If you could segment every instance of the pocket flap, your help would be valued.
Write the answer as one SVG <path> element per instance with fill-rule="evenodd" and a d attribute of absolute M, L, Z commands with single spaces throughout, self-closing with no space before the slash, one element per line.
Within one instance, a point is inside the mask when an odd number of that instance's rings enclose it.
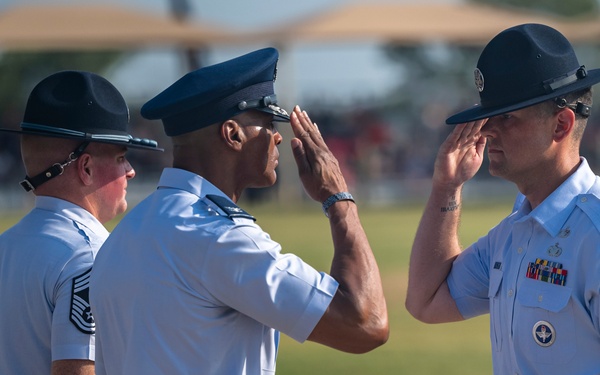
<path fill-rule="evenodd" d="M 566 307 L 572 294 L 571 288 L 538 281 L 531 281 L 537 284 L 532 286 L 531 283 L 526 283 L 529 285 L 523 285 L 517 293 L 517 299 L 522 306 L 541 308 L 556 313 L 560 311 Z"/>

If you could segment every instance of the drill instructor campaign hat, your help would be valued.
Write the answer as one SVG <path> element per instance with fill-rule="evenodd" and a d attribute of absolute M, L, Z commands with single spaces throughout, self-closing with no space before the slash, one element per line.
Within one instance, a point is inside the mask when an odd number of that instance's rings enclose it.
<path fill-rule="evenodd" d="M 84 141 L 116 144 L 134 148 L 162 151 L 155 140 L 136 138 L 128 134 L 129 110 L 124 99 L 120 93 L 108 80 L 94 73 L 83 71 L 61 71 L 46 77 L 35 86 L 29 96 L 20 130 L 0 128 L 0 131 L 4 131 L 52 137 L 79 139 Z"/>
<path fill-rule="evenodd" d="M 458 124 L 491 117 L 520 109 L 590 87 L 600 81 L 600 69 L 588 70 L 579 63 L 571 44 L 560 32 L 548 26 L 540 24 L 522 24 L 505 30 L 494 37 L 483 50 L 474 73 L 475 83 L 480 95 L 480 104 L 451 116 L 446 120 L 446 124 Z M 590 107 L 584 103 L 576 108 L 582 115 L 589 115 Z"/>
<path fill-rule="evenodd" d="M 128 134 L 129 110 L 124 99 L 118 90 L 105 78 L 91 72 L 67 70 L 55 73 L 45 78 L 34 87 L 29 96 L 20 130 L 5 128 L 0 128 L 0 131 L 49 137 L 81 140 L 81 145 L 71 153 L 64 163 L 57 163 L 35 177 L 26 177 L 20 185 L 27 191 L 31 191 L 43 183 L 61 174 L 66 166 L 78 158 L 90 142 L 106 143 L 126 146 L 128 148 L 163 151 L 155 140 L 136 138 Z"/>
<path fill-rule="evenodd" d="M 246 110 L 256 110 L 272 114 L 274 121 L 290 121 L 288 113 L 277 105 L 277 98 L 274 91 L 274 83 L 277 71 L 278 51 L 274 48 L 264 48 L 224 62 L 198 69 L 187 74 L 143 105 L 141 109 L 142 116 L 147 119 L 161 119 L 167 136 L 175 136 L 187 133 L 228 119 Z"/>

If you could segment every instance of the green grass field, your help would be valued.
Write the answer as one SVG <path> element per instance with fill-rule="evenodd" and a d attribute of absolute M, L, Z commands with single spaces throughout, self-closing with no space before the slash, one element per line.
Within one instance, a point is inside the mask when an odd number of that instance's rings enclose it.
<path fill-rule="evenodd" d="M 360 209 L 362 221 L 381 269 L 389 311 L 391 332 L 389 341 L 383 346 L 369 353 L 360 355 L 345 354 L 311 342 L 300 344 L 282 335 L 277 367 L 277 373 L 281 375 L 332 374 L 346 375 L 381 374 L 439 374 L 452 375 L 487 374 L 492 373 L 489 336 L 488 315 L 464 322 L 438 325 L 428 325 L 418 322 L 405 311 L 404 302 L 407 280 L 407 270 L 410 248 L 423 206 L 403 206 L 384 209 Z M 258 224 L 283 246 L 284 252 L 293 252 L 318 269 L 328 272 L 332 254 L 332 249 L 328 222 L 316 204 L 309 208 L 280 210 L 270 207 L 247 207 L 242 204 L 245 209 L 258 218 Z M 502 218 L 509 213 L 511 203 L 486 206 L 464 206 L 461 230 L 461 240 L 466 246 L 483 235 Z M 22 213 L 13 213 L 0 216 L 0 231 L 15 222 Z"/>

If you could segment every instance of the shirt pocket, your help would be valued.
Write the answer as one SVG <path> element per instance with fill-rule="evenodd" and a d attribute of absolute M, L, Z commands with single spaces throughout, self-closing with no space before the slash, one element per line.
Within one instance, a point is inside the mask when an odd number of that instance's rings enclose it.
<path fill-rule="evenodd" d="M 494 351 L 501 351 L 502 347 L 502 335 L 501 331 L 502 323 L 500 293 L 500 288 L 503 278 L 503 274 L 501 270 L 492 269 L 491 271 L 488 295 L 490 305 L 491 335 L 493 347 Z"/>
<path fill-rule="evenodd" d="M 572 359 L 576 352 L 575 322 L 571 298 L 572 290 L 570 288 L 534 280 L 527 280 L 521 287 L 517 295 L 517 305 L 514 318 L 514 330 L 515 350 L 525 352 L 534 361 L 540 363 L 554 363 L 558 364 L 567 362 Z M 540 322 L 551 326 L 554 342 L 547 346 L 540 345 L 535 338 L 535 328 Z"/>

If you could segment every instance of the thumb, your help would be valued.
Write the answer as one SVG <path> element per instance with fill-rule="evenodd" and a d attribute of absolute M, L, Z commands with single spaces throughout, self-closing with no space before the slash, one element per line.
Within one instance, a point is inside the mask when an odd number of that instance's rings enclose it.
<path fill-rule="evenodd" d="M 309 170 L 310 167 L 307 159 L 305 150 L 301 141 L 297 138 L 292 138 L 291 143 L 292 151 L 297 165 L 299 173 L 302 174 Z"/>

